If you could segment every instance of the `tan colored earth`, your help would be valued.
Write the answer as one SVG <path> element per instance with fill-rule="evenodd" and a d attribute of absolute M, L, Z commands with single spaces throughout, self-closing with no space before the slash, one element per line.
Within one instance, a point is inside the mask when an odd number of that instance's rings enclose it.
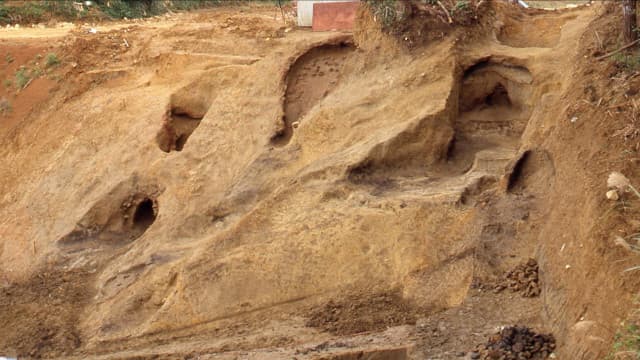
<path fill-rule="evenodd" d="M 10 78 L 18 68 L 54 51 L 62 62 L 20 91 L 4 87 L 0 93 L 14 108 L 0 119 L 0 354 L 28 358 L 113 359 L 452 359 L 466 357 L 501 326 L 524 325 L 555 336 L 558 359 L 602 359 L 609 353 L 617 327 L 635 309 L 633 299 L 640 286 L 637 274 L 622 271 L 640 262 L 639 258 L 614 245 L 613 236 L 638 232 L 632 197 L 622 208 L 605 198 L 607 173 L 616 170 L 638 179 L 636 109 L 632 91 L 640 85 L 638 78 L 613 73 L 610 61 L 595 61 L 593 56 L 616 48 L 619 10 L 603 4 L 556 11 L 528 10 L 489 1 L 488 15 L 475 27 L 453 28 L 440 39 L 409 47 L 399 38 L 384 34 L 370 12 L 361 10 L 354 33 L 314 32 L 289 26 L 271 5 L 232 6 L 141 21 L 102 25 L 94 35 L 82 28 L 0 30 L 0 50 L 15 57 L 11 64 L 1 63 L 0 76 Z M 533 257 L 539 266 L 539 296 L 487 289 L 488 285 Z"/>

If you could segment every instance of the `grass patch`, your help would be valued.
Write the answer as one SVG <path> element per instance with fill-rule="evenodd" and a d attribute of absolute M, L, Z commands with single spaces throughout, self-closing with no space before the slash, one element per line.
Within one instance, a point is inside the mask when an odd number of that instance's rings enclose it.
<path fill-rule="evenodd" d="M 640 359 L 640 327 L 636 322 L 632 322 L 625 325 L 622 330 L 619 330 L 615 335 L 612 349 L 606 358 L 606 360 Z"/>
<path fill-rule="evenodd" d="M 7 64 L 11 64 L 14 60 L 14 59 L 10 53 L 7 53 L 5 56 L 5 60 Z"/>
<path fill-rule="evenodd" d="M 633 71 L 640 68 L 640 56 L 637 51 L 629 53 L 619 53 L 612 56 L 612 59 L 616 65 L 618 67 L 626 70 Z"/>
<path fill-rule="evenodd" d="M 45 65 L 47 68 L 61 64 L 59 59 L 55 53 L 50 53 L 46 55 L 45 60 Z"/>
<path fill-rule="evenodd" d="M 28 73 L 26 68 L 21 68 L 16 72 L 15 77 L 15 84 L 17 88 L 18 89 L 22 89 L 28 84 L 31 79 L 31 77 Z"/>
<path fill-rule="evenodd" d="M 5 79 L 4 81 L 3 79 L 3 84 L 6 88 L 10 88 L 13 84 L 11 80 L 9 79 Z"/>

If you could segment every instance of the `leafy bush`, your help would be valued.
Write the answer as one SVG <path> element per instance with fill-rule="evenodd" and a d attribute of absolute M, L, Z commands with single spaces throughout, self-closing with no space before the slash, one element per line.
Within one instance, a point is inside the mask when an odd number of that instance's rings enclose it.
<path fill-rule="evenodd" d="M 34 23 L 43 22 L 53 17 L 65 19 L 73 19 L 78 17 L 78 11 L 73 7 L 74 0 L 46 0 L 48 1 L 30 2 L 25 2 L 21 5 L 10 6 L 0 3 L 0 24 L 15 23 Z"/>
<path fill-rule="evenodd" d="M 31 23 L 40 22 L 44 19 L 44 15 L 47 13 L 46 8 L 42 4 L 29 2 L 21 6 L 16 6 L 14 14 L 17 18 L 15 22 L 26 23 Z"/>
<path fill-rule="evenodd" d="M 0 24 L 17 23 L 37 23 L 46 21 L 52 18 L 71 20 L 79 18 L 92 17 L 101 18 L 106 17 L 115 19 L 148 17 L 164 13 L 171 9 L 178 10 L 191 10 L 231 3 L 237 4 L 248 0 L 227 1 L 223 0 L 96 0 L 97 7 L 89 8 L 84 7 L 81 11 L 74 6 L 75 0 L 52 0 L 25 2 L 21 5 L 6 5 L 0 0 Z"/>
<path fill-rule="evenodd" d="M 171 6 L 173 9 L 180 10 L 190 10 L 204 8 L 219 5 L 222 3 L 222 0 L 179 0 L 175 1 L 172 1 Z"/>
<path fill-rule="evenodd" d="M 64 19 L 72 19 L 80 17 L 81 13 L 74 7 L 74 0 L 48 0 L 43 3 L 43 7 L 53 16 Z"/>
<path fill-rule="evenodd" d="M 120 19 L 125 18 L 137 18 L 145 16 L 145 10 L 146 2 L 135 1 L 117 0 L 113 0 L 105 3 L 101 6 L 102 11 L 106 13 L 109 17 Z"/>
<path fill-rule="evenodd" d="M 0 23 L 5 24 L 10 22 L 9 12 L 10 14 L 10 12 L 8 8 L 4 5 L 0 3 Z"/>

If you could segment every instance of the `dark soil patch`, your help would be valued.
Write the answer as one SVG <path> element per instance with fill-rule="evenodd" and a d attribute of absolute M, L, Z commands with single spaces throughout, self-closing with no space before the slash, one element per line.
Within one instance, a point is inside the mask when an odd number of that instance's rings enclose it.
<path fill-rule="evenodd" d="M 474 287 L 487 291 L 491 291 L 498 293 L 504 290 L 508 289 L 512 291 L 521 293 L 523 297 L 538 297 L 541 291 L 538 270 L 538 265 L 535 259 L 529 259 L 526 263 L 522 263 L 506 273 L 503 278 L 496 281 L 492 281 L 479 285 L 475 285 Z"/>
<path fill-rule="evenodd" d="M 555 349 L 555 338 L 550 334 L 537 334 L 527 327 L 521 326 L 506 327 L 496 334 L 490 337 L 486 344 L 480 345 L 471 355 L 471 359 L 491 359 L 512 360 L 529 359 L 538 360 L 547 359 Z"/>

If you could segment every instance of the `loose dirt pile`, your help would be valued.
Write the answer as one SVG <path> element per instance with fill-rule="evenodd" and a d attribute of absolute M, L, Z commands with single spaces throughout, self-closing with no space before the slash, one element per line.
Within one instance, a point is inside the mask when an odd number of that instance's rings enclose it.
<path fill-rule="evenodd" d="M 470 354 L 471 359 L 513 360 L 528 359 L 540 360 L 547 359 L 552 352 L 556 349 L 555 340 L 552 335 L 542 334 L 537 334 L 527 327 L 521 326 L 516 326 L 512 327 L 507 327 L 491 337 L 486 344 L 479 346 L 478 349 Z"/>
<path fill-rule="evenodd" d="M 474 287 L 487 291 L 491 291 L 498 293 L 507 289 L 513 292 L 521 293 L 523 297 L 536 297 L 540 295 L 541 290 L 538 273 L 538 265 L 535 259 L 530 259 L 525 263 L 521 264 L 506 273 L 503 278 L 496 281 L 490 281 L 479 284 L 474 284 Z"/>
<path fill-rule="evenodd" d="M 540 287 L 538 275 L 538 263 L 533 259 L 529 259 L 525 264 L 521 264 L 505 275 L 506 281 L 504 285 L 508 289 L 514 292 L 522 292 L 522 296 L 527 297 L 535 297 L 540 295 Z M 499 292 L 499 287 L 495 289 Z"/>

